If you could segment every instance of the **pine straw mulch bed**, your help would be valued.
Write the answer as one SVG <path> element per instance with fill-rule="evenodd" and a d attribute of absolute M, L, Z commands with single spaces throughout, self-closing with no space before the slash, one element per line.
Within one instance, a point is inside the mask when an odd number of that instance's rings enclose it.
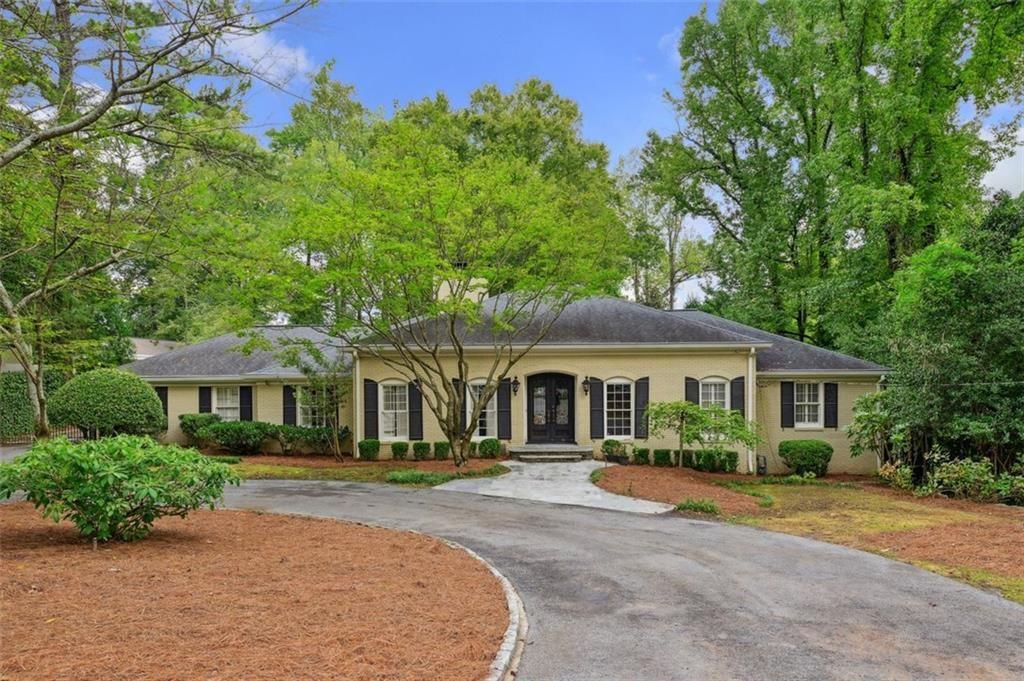
<path fill-rule="evenodd" d="M 918 498 L 910 492 L 889 488 L 872 476 L 828 475 L 823 481 L 852 483 L 854 487 L 799 485 L 760 485 L 748 476 L 732 474 L 710 474 L 687 469 L 640 466 L 616 466 L 605 469 L 598 485 L 611 492 L 674 504 L 686 499 L 710 499 L 717 504 L 726 518 L 765 528 L 881 553 L 980 585 L 997 588 L 1008 597 L 1024 603 L 1024 508 L 932 497 Z M 738 483 L 753 491 L 769 494 L 775 503 L 766 509 L 757 505 L 757 499 L 714 483 L 725 481 Z"/>
<path fill-rule="evenodd" d="M 485 678 L 507 625 L 508 615 L 503 589 L 487 567 L 466 553 L 429 537 L 335 521 L 236 511 L 198 511 L 186 519 L 162 518 L 149 538 L 132 544 L 108 543 L 94 552 L 69 523 L 53 524 L 27 503 L 0 504 L 0 617 L 3 621 L 0 677 L 15 679 L 367 679 L 452 681 Z"/>

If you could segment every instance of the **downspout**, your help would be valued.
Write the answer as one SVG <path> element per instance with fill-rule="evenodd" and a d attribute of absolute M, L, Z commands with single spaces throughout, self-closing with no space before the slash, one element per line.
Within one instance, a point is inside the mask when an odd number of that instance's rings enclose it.
<path fill-rule="evenodd" d="M 362 396 L 360 372 L 360 359 L 357 350 L 352 349 L 353 371 L 353 422 L 352 426 L 353 438 L 353 459 L 359 459 L 359 451 L 358 444 L 362 438 L 362 420 L 361 415 L 363 414 L 362 403 L 363 396 Z"/>
<path fill-rule="evenodd" d="M 756 381 L 756 349 L 751 347 L 748 355 L 746 384 L 748 387 L 746 391 L 746 406 L 745 406 L 748 422 L 756 428 L 756 392 L 757 388 Z M 748 446 L 747 451 L 748 474 L 755 474 L 754 459 L 754 447 Z"/>

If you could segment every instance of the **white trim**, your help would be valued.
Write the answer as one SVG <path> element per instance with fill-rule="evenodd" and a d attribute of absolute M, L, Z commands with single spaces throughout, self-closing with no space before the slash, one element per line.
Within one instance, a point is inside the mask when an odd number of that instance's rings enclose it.
<path fill-rule="evenodd" d="M 724 385 L 724 404 L 723 408 L 728 411 L 731 407 L 731 381 L 727 378 L 719 376 L 708 376 L 698 380 L 699 385 L 698 404 L 701 408 L 705 407 L 703 399 L 703 388 L 705 383 L 714 384 L 720 384 Z"/>
<path fill-rule="evenodd" d="M 250 375 L 184 376 L 161 376 L 139 375 L 143 380 L 151 383 L 166 384 L 187 384 L 204 385 L 228 383 L 232 384 L 249 385 L 280 383 L 293 384 L 297 382 L 302 383 L 306 382 L 306 377 L 302 375 L 287 375 L 283 374 L 261 375 L 248 374 Z"/>
<path fill-rule="evenodd" d="M 748 358 L 744 390 L 746 417 L 747 423 L 757 430 L 756 415 L 756 353 L 755 349 L 751 348 Z M 755 446 L 747 446 L 747 474 L 756 474 L 755 457 Z"/>
<path fill-rule="evenodd" d="M 362 409 L 363 395 L 363 389 L 361 375 L 360 359 L 357 353 L 353 351 L 352 369 L 353 375 L 353 384 L 352 388 L 353 398 L 353 416 L 352 420 L 353 444 L 353 458 L 359 459 L 358 443 L 362 440 L 362 433 L 363 423 L 365 416 Z"/>
<path fill-rule="evenodd" d="M 496 389 L 485 407 L 481 412 L 481 415 L 488 412 L 492 412 L 494 416 L 494 434 L 485 435 L 483 436 L 479 435 L 479 419 L 474 425 L 473 430 L 474 434 L 470 437 L 472 441 L 480 441 L 484 439 L 497 438 L 497 389 Z M 473 404 L 475 405 L 475 398 L 472 394 L 474 386 L 478 385 L 482 386 L 486 384 L 486 379 L 478 378 L 467 381 L 466 399 L 464 405 L 465 417 L 468 425 L 471 409 L 471 399 L 474 400 Z"/>
<path fill-rule="evenodd" d="M 613 439 L 621 441 L 632 441 L 635 436 L 635 380 L 619 376 L 611 378 L 603 381 L 603 410 L 605 437 L 602 439 Z M 608 385 L 628 385 L 630 398 L 629 405 L 629 435 L 614 435 L 609 432 L 608 403 Z"/>
<path fill-rule="evenodd" d="M 774 370 L 760 371 L 758 375 L 767 378 L 810 377 L 881 377 L 889 374 L 888 370 L 827 370 L 810 369 L 806 370 Z"/>

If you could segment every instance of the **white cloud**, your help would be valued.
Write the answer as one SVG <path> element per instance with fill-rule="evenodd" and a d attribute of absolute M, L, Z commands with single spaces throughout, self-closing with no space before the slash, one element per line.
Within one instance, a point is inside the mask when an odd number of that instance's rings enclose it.
<path fill-rule="evenodd" d="M 673 64 L 677 68 L 681 67 L 682 63 L 681 56 L 678 49 L 679 41 L 681 37 L 681 29 L 677 28 L 672 31 L 661 36 L 658 42 L 658 48 Z"/>
<path fill-rule="evenodd" d="M 306 74 L 314 69 L 314 65 L 305 48 L 292 46 L 281 40 L 274 38 L 268 30 L 259 33 L 234 35 L 226 38 L 222 49 L 226 58 L 237 61 L 241 65 L 250 69 L 261 76 L 279 84 L 286 83 L 296 76 Z"/>
<path fill-rule="evenodd" d="M 983 183 L 994 191 L 1004 190 L 1015 196 L 1024 192 L 1024 127 L 1018 131 L 1017 144 L 1013 154 L 999 162 L 983 179 Z"/>

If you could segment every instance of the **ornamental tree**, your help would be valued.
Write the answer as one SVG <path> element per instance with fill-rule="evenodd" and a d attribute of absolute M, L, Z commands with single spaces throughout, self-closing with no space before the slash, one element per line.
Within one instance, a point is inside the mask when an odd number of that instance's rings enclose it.
<path fill-rule="evenodd" d="M 737 411 L 724 409 L 716 405 L 706 407 L 687 401 L 651 403 L 647 409 L 651 437 L 659 437 L 666 431 L 676 432 L 680 451 L 698 445 L 700 449 L 723 450 L 726 444 L 738 443 L 750 448 L 756 446 L 760 440 L 755 426 L 749 422 Z M 678 464 L 682 466 L 682 456 Z"/>

